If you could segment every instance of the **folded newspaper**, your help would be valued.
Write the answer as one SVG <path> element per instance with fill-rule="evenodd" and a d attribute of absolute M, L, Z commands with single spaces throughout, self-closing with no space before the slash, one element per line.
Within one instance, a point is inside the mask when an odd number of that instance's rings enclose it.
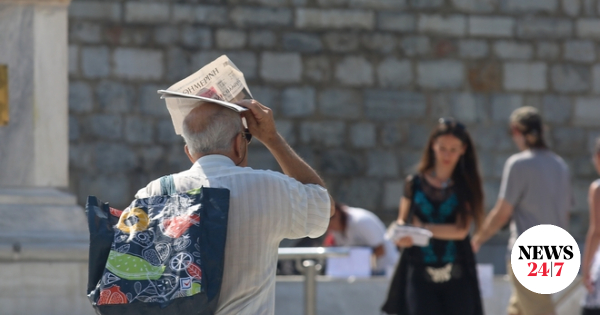
<path fill-rule="evenodd" d="M 226 55 L 222 55 L 193 74 L 171 86 L 166 90 L 159 90 L 157 91 L 165 101 L 173 122 L 176 134 L 181 134 L 183 121 L 187 114 L 200 102 L 211 102 L 229 108 L 238 112 L 242 112 L 248 109 L 233 103 L 245 99 L 251 99 L 252 96 L 246 83 L 243 74 Z"/>
<path fill-rule="evenodd" d="M 388 236 L 391 240 L 395 242 L 400 239 L 407 236 L 412 238 L 413 245 L 423 247 L 428 245 L 429 241 L 432 236 L 432 232 L 426 229 L 421 228 L 412 226 L 406 225 L 393 224 L 388 231 Z"/>

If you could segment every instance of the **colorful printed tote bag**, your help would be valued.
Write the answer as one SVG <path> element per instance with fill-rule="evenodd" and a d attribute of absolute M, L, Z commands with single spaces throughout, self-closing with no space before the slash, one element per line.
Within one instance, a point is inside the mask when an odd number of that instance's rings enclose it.
<path fill-rule="evenodd" d="M 154 314 L 196 314 L 203 315 L 214 314 L 222 281 L 229 201 L 229 189 L 202 188 L 181 194 L 175 194 L 171 176 L 161 179 L 163 195 L 134 200 L 126 210 L 120 211 L 109 207 L 107 203 L 100 202 L 96 197 L 90 196 L 86 206 L 90 231 L 89 274 L 87 293 L 97 314 L 107 315 Z"/>

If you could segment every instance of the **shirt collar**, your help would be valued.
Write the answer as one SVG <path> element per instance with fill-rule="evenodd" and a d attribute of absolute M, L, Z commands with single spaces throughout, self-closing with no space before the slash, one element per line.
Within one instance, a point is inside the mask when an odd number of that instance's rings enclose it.
<path fill-rule="evenodd" d="M 223 155 L 217 154 L 211 154 L 202 157 L 196 161 L 192 167 L 192 168 L 199 167 L 216 167 L 223 166 L 228 167 L 235 166 L 235 163 L 228 157 Z"/>

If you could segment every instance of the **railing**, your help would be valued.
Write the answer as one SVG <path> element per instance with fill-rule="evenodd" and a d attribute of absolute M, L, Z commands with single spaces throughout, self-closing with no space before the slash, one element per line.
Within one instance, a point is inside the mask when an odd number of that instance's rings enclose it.
<path fill-rule="evenodd" d="M 338 247 L 322 248 L 324 247 L 311 247 L 303 248 L 300 247 L 296 248 L 278 248 L 279 259 L 295 260 L 297 269 L 302 271 L 304 275 L 304 297 L 305 301 L 304 305 L 305 315 L 316 315 L 316 277 L 317 273 L 322 267 L 321 262 L 325 259 L 331 257 L 344 257 L 350 255 L 350 248 Z"/>

